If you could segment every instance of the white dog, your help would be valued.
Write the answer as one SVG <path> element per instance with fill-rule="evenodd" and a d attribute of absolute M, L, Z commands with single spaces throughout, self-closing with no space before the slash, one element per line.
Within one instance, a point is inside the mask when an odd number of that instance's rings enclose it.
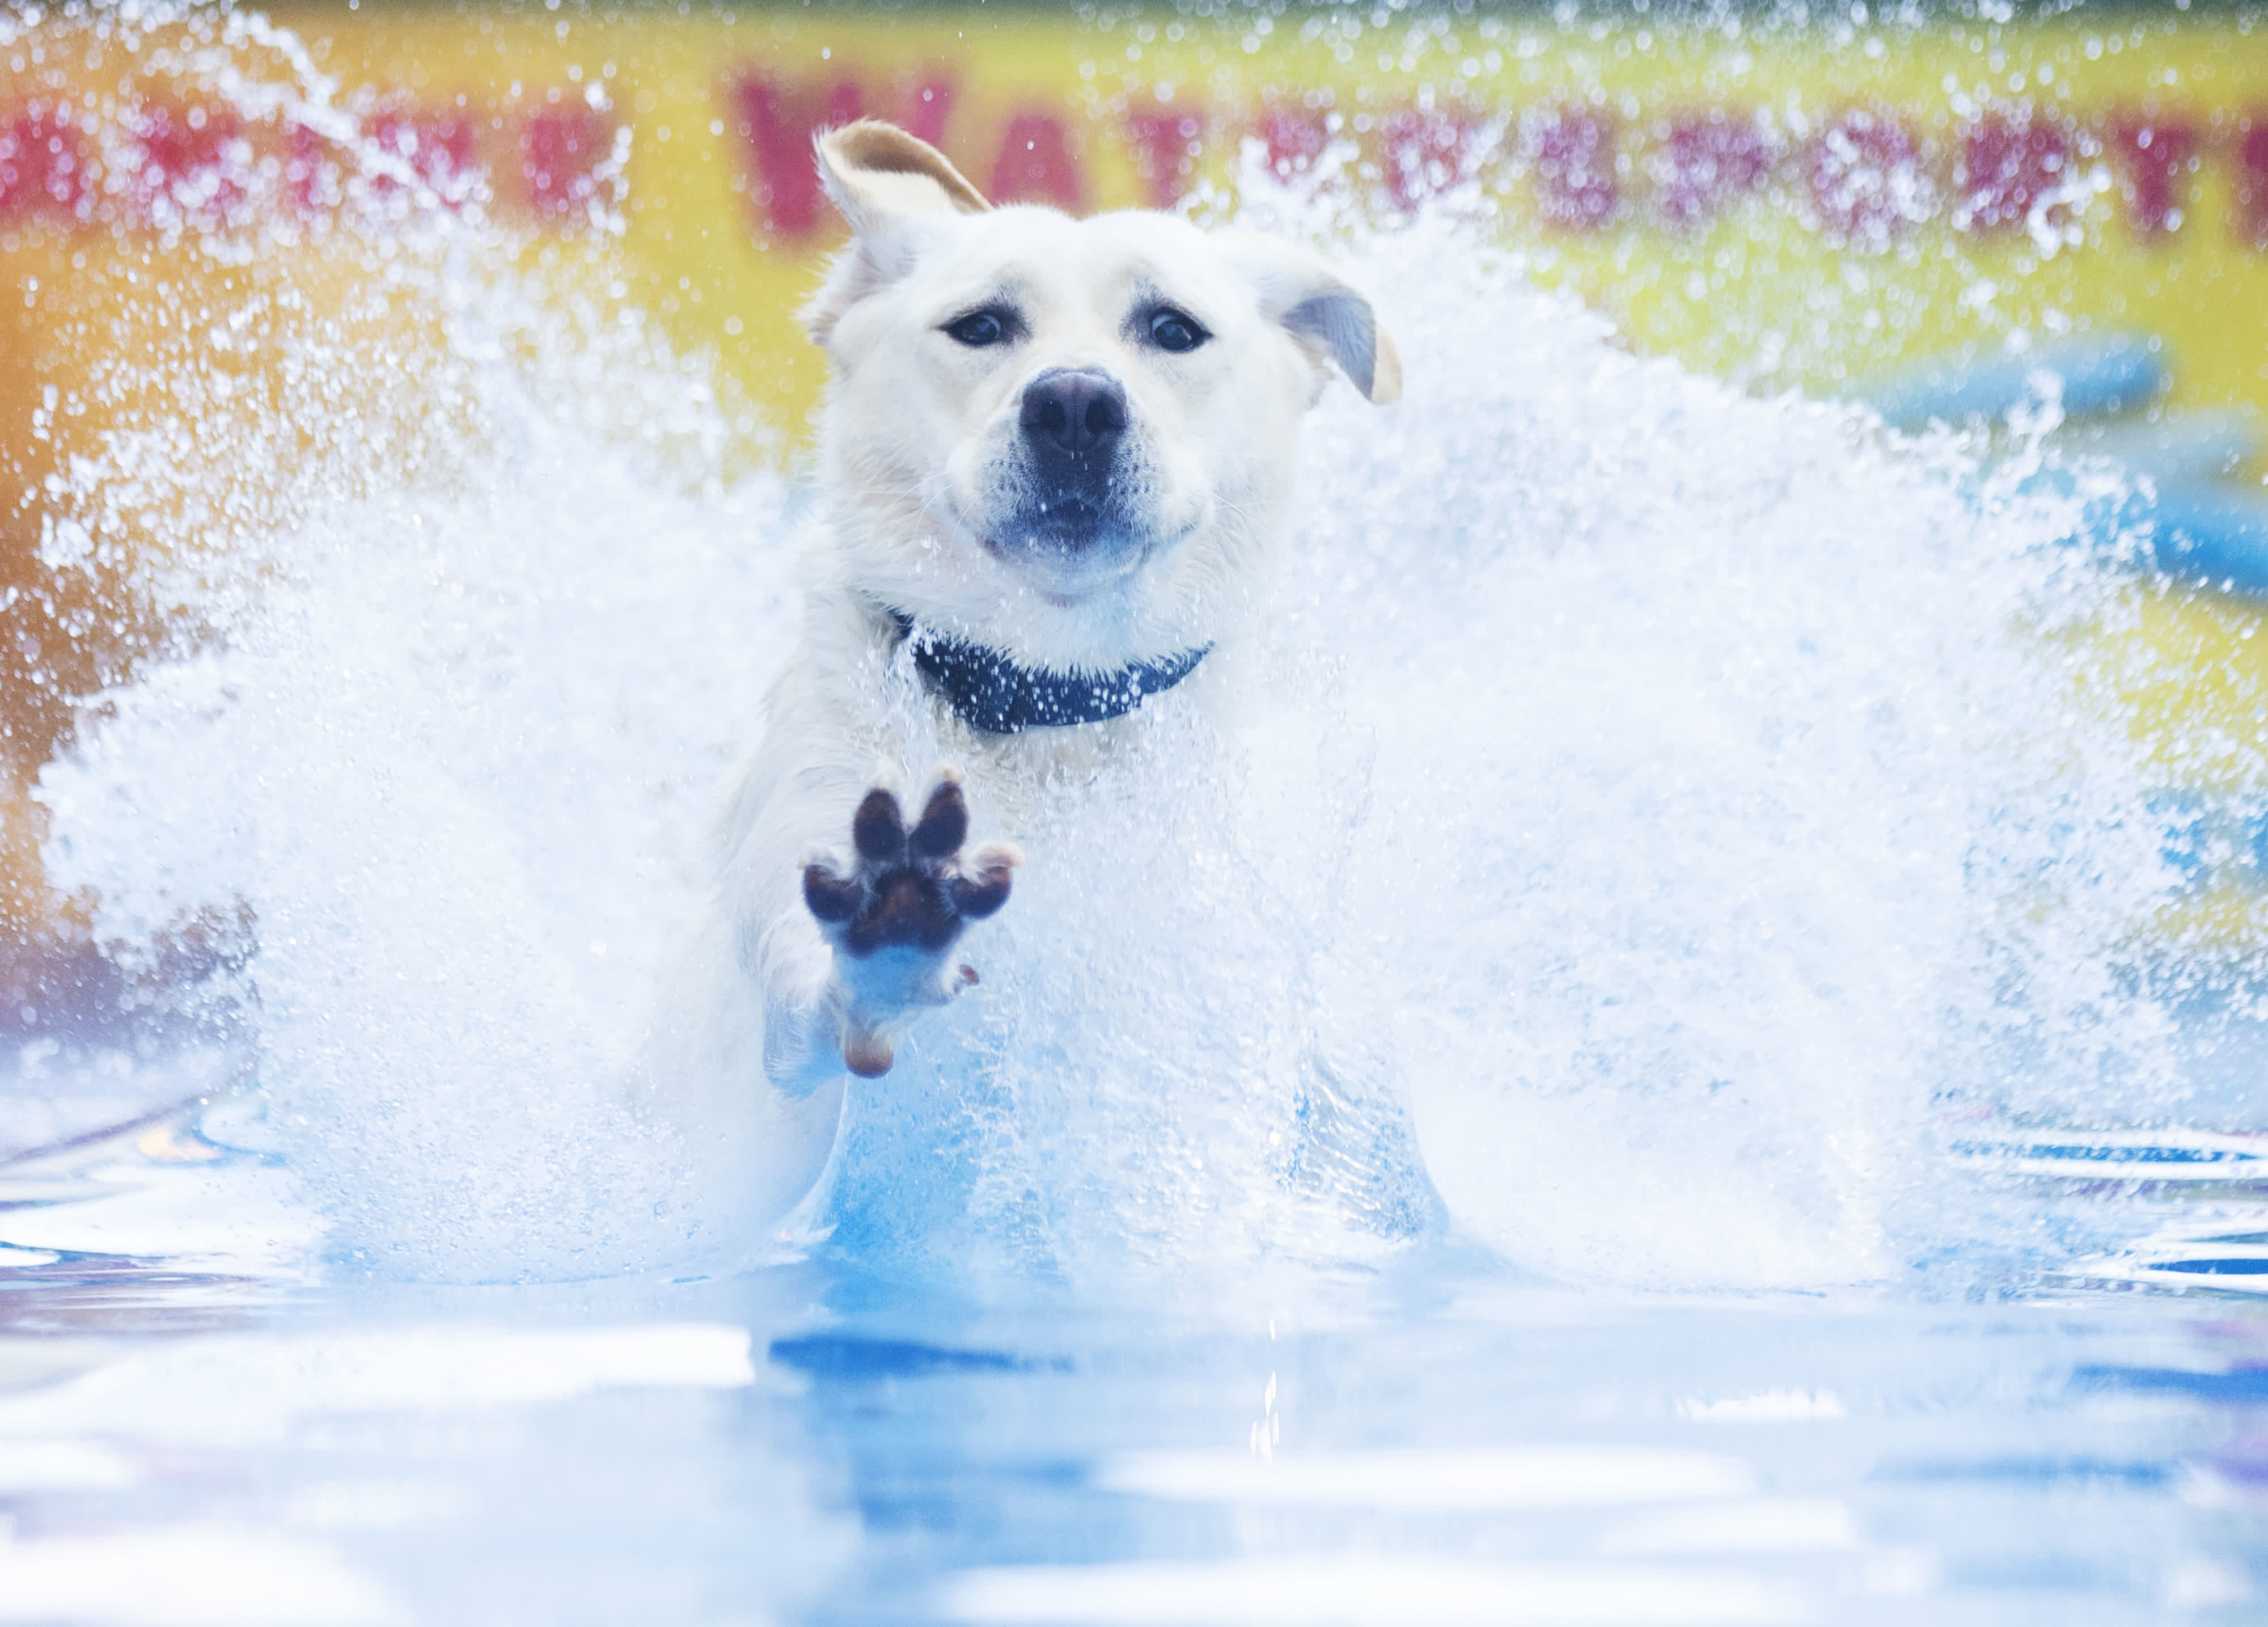
<path fill-rule="evenodd" d="M 1399 394 L 1399 364 L 1367 301 L 1306 254 L 1261 238 L 1206 234 L 1168 215 L 1128 211 L 1079 221 L 1040 206 L 991 207 L 940 153 L 889 125 L 866 121 L 824 135 L 816 144 L 822 183 L 854 232 L 804 318 L 835 368 L 821 434 L 821 509 L 804 638 L 770 694 L 767 732 L 725 815 L 714 915 L 697 943 L 653 1070 L 656 1084 L 755 1206 L 777 1217 L 811 1191 L 837 1134 L 846 1076 L 887 1073 L 903 1031 L 976 979 L 956 951 L 964 928 L 1006 905 L 1021 853 L 1007 843 L 966 848 L 971 815 L 1011 821 L 1064 767 L 1108 755 L 1145 698 L 1181 685 L 1204 705 L 1277 548 L 1291 489 L 1296 422 L 1321 394 L 1332 361 L 1374 402 Z M 881 679 L 904 659 L 917 668 L 937 740 L 958 767 L 912 761 Z M 899 791 L 922 792 L 909 820 Z"/>

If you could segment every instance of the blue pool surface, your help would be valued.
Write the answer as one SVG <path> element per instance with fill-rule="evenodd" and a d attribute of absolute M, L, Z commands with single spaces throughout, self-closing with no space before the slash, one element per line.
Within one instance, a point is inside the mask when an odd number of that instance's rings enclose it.
<path fill-rule="evenodd" d="M 24 1146 L 0 1169 L 1 1622 L 325 1626 L 328 1623 L 2092 1623 L 2257 1621 L 2268 1592 L 2268 1323 L 2245 1251 L 2268 1240 L 2268 1189 L 1992 1172 L 1989 1160 L 2105 1152 L 2068 1135 L 1971 1138 L 1966 1156 L 2052 1221 L 2158 1240 L 2001 1280 L 1808 1293 L 1660 1296 L 1535 1279 L 1449 1239 L 1244 1310 L 1155 1289 L 1118 1307 L 950 1292 L 880 1277 L 822 1248 L 806 1260 L 722 1278 L 452 1288 L 311 1279 L 284 1168 L 203 1139 L 196 1111 L 158 1111 L 120 1132 Z M 100 1115 L 168 1083 L 163 1064 L 104 1071 L 68 1052 L 38 1059 L 50 1112 Z"/>

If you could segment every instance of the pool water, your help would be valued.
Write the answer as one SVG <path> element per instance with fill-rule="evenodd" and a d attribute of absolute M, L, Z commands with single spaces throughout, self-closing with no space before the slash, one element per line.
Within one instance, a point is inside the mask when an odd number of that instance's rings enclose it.
<path fill-rule="evenodd" d="M 729 1277 L 463 1287 L 313 1282 L 287 1169 L 206 1142 L 179 1111 L 0 1169 L 0 1483 L 11 1521 L 0 1557 L 0 1621 L 324 1627 L 324 1623 L 2101 1623 L 2257 1621 L 2268 1575 L 2268 1321 L 2240 1293 L 2116 1291 L 2115 1258 L 2051 1283 L 1933 1298 L 1887 1291 L 1693 1297 L 1554 1285 L 1446 1243 L 1308 1290 L 1299 1308 L 977 1303 L 821 1257 Z M 2093 1211 L 2132 1232 L 2199 1211 L 2195 1196 L 2037 1177 L 2029 1195 L 2045 1212 Z M 2245 1224 L 2246 1205 L 2222 1194 L 2213 1211 L 2224 1229 Z"/>

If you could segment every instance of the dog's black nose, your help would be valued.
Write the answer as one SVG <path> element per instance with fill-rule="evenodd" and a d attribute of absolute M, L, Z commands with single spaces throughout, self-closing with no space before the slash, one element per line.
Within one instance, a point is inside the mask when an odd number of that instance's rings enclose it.
<path fill-rule="evenodd" d="M 1128 427 L 1127 403 L 1123 387 L 1107 373 L 1089 369 L 1054 369 L 1038 375 L 1027 387 L 1022 397 L 1020 425 L 1027 441 L 1039 452 L 1072 457 L 1084 461 L 1108 459 Z"/>

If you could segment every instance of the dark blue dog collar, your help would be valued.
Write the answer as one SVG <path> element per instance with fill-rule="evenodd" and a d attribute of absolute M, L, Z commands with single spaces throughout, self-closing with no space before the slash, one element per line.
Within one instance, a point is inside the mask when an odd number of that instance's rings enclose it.
<path fill-rule="evenodd" d="M 928 682 L 967 725 L 980 732 L 1009 735 L 1034 727 L 1064 727 L 1113 719 L 1132 711 L 1148 696 L 1171 688 L 1194 671 L 1211 646 L 1094 675 L 1057 674 L 1022 666 L 999 652 L 927 628 L 917 632 L 912 616 L 891 610 L 902 642 L 909 642 L 914 661 Z"/>

